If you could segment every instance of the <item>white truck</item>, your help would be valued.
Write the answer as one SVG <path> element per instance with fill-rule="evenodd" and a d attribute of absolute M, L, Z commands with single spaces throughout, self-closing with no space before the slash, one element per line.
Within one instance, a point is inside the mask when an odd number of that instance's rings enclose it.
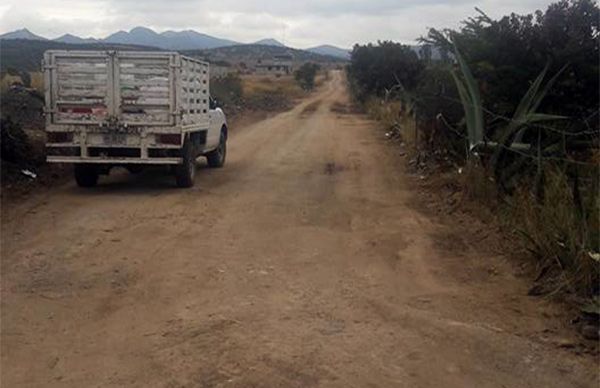
<path fill-rule="evenodd" d="M 73 163 L 75 179 L 79 186 L 90 187 L 96 185 L 100 174 L 108 174 L 113 166 L 123 166 L 135 173 L 148 165 L 171 165 L 179 187 L 191 187 L 194 183 L 196 160 L 199 156 L 205 156 L 210 167 L 222 167 L 225 161 L 228 130 L 224 113 L 209 96 L 209 63 L 169 52 L 83 51 L 66 51 L 50 50 L 45 53 L 43 63 L 45 79 L 45 106 L 47 141 L 47 161 L 54 163 Z"/>

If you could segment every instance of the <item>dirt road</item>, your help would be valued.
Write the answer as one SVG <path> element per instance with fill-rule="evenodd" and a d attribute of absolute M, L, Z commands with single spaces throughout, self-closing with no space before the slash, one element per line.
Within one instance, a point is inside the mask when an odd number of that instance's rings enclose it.
<path fill-rule="evenodd" d="M 526 282 L 513 276 L 509 262 L 500 257 L 484 257 L 469 243 L 471 236 L 450 242 L 464 248 L 448 250 L 448 229 L 411 206 L 414 194 L 397 158 L 365 117 L 331 112 L 332 105 L 346 100 L 341 74 L 336 74 L 319 92 L 292 110 L 245 128 L 233 129 L 226 168 L 217 171 L 200 166 L 195 189 L 176 189 L 167 172 L 153 171 L 134 176 L 121 173 L 104 179 L 96 189 L 81 190 L 72 183 L 4 210 L 2 228 L 2 387 L 315 387 L 592 387 L 597 376 L 592 358 L 574 355 L 568 343 L 556 343 L 552 304 L 526 297 Z M 492 264 L 500 271 L 492 276 L 486 269 Z"/>

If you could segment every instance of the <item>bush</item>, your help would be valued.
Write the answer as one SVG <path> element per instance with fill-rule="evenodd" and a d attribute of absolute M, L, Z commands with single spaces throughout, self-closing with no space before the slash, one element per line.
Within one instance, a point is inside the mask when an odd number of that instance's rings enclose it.
<path fill-rule="evenodd" d="M 359 101 L 364 102 L 371 94 L 382 97 L 398 86 L 397 92 L 414 90 L 420 75 L 425 66 L 419 59 L 416 53 L 408 46 L 384 40 L 376 45 L 369 44 L 365 46 L 355 45 L 351 54 L 351 60 L 347 70 L 352 92 Z"/>
<path fill-rule="evenodd" d="M 241 79 L 238 74 L 230 73 L 223 77 L 218 77 L 211 80 L 211 96 L 218 101 L 223 108 L 229 110 L 235 110 L 242 104 L 244 93 Z"/>
<path fill-rule="evenodd" d="M 310 63 L 304 63 L 299 69 L 294 72 L 294 77 L 300 86 L 303 90 L 308 91 L 313 89 L 315 85 L 315 78 L 320 66 L 316 64 Z"/>
<path fill-rule="evenodd" d="M 420 146 L 428 147 L 432 149 L 444 149 L 461 159 L 466 157 L 466 142 L 463 134 L 457 131 L 452 131 L 448 125 L 456 126 L 461 122 L 464 112 L 453 79 L 446 65 L 441 63 L 433 63 L 422 72 L 414 91 L 415 101 L 415 119 L 423 141 Z"/>
<path fill-rule="evenodd" d="M 0 154 L 3 161 L 5 161 L 21 165 L 27 165 L 31 163 L 31 148 L 28 137 L 21 127 L 21 126 L 13 122 L 9 117 L 0 119 Z"/>
<path fill-rule="evenodd" d="M 451 41 L 455 42 L 480 85 L 482 98 L 487 108 L 499 116 L 510 117 L 531 83 L 545 66 L 549 65 L 548 74 L 555 74 L 567 64 L 567 69 L 561 75 L 540 106 L 539 111 L 567 116 L 573 119 L 567 129 L 572 132 L 585 131 L 588 124 L 598 130 L 598 119 L 589 120 L 590 115 L 597 114 L 600 101 L 597 87 L 600 82 L 600 66 L 598 60 L 600 53 L 600 10 L 593 0 L 562 0 L 549 6 L 545 12 L 538 11 L 533 15 L 509 15 L 495 21 L 480 11 L 478 16 L 467 19 L 460 30 L 431 30 L 425 40 L 438 48 L 453 51 Z"/>

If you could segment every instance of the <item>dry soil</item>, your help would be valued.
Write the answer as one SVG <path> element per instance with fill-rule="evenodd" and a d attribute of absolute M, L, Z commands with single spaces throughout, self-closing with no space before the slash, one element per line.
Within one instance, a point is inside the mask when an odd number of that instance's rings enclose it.
<path fill-rule="evenodd" d="M 501 256 L 490 257 L 477 250 L 475 235 L 459 238 L 433 218 L 411 206 L 416 197 L 400 161 L 366 118 L 331 108 L 347 103 L 343 76 L 336 72 L 320 90 L 291 110 L 243 128 L 232 128 L 227 165 L 222 169 L 209 170 L 201 160 L 194 189 L 177 189 L 167 170 L 148 171 L 134 177 L 121 171 L 101 180 L 99 187 L 85 191 L 70 183 L 4 208 L 2 219 L 1 387 L 512 387 L 596 387 L 598 373 L 593 356 L 574 354 L 571 333 L 560 328 L 551 303 L 526 296 L 527 282 L 513 275 L 511 264 Z"/>

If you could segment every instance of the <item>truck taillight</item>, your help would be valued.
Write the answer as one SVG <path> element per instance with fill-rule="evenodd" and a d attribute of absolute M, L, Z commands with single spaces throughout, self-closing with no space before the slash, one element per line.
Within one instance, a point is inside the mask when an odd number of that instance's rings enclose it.
<path fill-rule="evenodd" d="M 50 143 L 71 143 L 73 140 L 73 132 L 48 132 L 47 135 L 47 142 Z"/>
<path fill-rule="evenodd" d="M 93 113 L 93 109 L 90 107 L 73 107 L 75 108 L 71 108 L 72 113 L 86 114 L 90 114 Z"/>
<path fill-rule="evenodd" d="M 59 111 L 62 113 L 66 113 L 85 114 L 90 114 L 94 113 L 92 107 L 79 107 L 63 106 L 65 107 L 60 107 Z"/>
<path fill-rule="evenodd" d="M 157 135 L 157 142 L 163 144 L 181 145 L 181 135 L 179 134 L 159 134 L 161 135 Z"/>

